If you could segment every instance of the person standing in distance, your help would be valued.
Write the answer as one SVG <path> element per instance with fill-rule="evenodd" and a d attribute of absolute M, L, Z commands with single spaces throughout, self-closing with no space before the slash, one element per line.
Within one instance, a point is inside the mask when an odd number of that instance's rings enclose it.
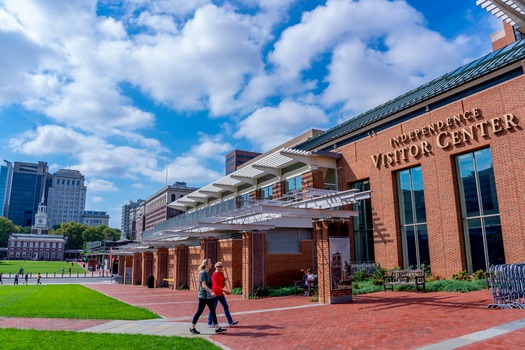
<path fill-rule="evenodd" d="M 226 279 L 223 272 L 223 266 L 222 262 L 217 262 L 215 265 L 216 270 L 212 276 L 212 291 L 215 293 L 214 304 L 216 310 L 219 301 L 223 307 L 226 318 L 230 327 L 236 325 L 240 321 L 233 321 L 230 313 L 228 304 L 225 295 L 231 293 L 227 290 L 224 290 Z M 210 312 L 208 315 L 208 327 L 213 327 L 212 320 L 212 316 Z"/>
<path fill-rule="evenodd" d="M 213 266 L 213 265 L 210 259 L 204 259 L 199 267 L 199 281 L 198 298 L 199 302 L 197 311 L 193 317 L 191 327 L 189 330 L 191 334 L 201 334 L 195 327 L 198 320 L 207 305 L 212 316 L 212 320 L 215 328 L 215 333 L 221 333 L 227 330 L 219 327 L 216 316 L 213 298 L 215 297 L 215 293 L 212 290 L 212 282 L 210 273 L 209 273 Z"/>

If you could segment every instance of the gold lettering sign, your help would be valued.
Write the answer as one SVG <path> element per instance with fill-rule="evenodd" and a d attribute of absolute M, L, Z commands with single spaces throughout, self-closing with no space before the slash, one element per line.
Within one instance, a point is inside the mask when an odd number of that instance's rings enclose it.
<path fill-rule="evenodd" d="M 513 113 L 508 113 L 501 117 L 492 118 L 487 121 L 478 121 L 484 117 L 480 108 L 475 108 L 462 114 L 455 115 L 417 129 L 390 139 L 390 145 L 395 149 L 391 152 L 379 153 L 371 156 L 373 165 L 377 168 L 401 164 L 401 161 L 407 161 L 409 157 L 417 157 L 429 154 L 433 154 L 431 145 L 426 141 L 415 142 L 434 135 L 437 147 L 445 150 L 449 148 L 473 141 L 477 141 L 479 137 L 487 138 L 491 134 L 498 134 L 508 130 L 519 129 L 519 120 Z M 472 125 L 467 125 L 467 123 L 476 123 Z"/>

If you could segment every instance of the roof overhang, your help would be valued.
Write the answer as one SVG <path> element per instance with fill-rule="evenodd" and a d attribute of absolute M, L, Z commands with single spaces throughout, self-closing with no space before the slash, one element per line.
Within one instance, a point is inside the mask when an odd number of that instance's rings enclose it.
<path fill-rule="evenodd" d="M 201 203 L 208 203 L 208 199 L 221 198 L 228 192 L 237 193 L 242 185 L 257 186 L 259 178 L 269 175 L 274 176 L 278 180 L 281 175 L 283 169 L 292 165 L 299 163 L 310 169 L 319 169 L 320 167 L 336 169 L 337 165 L 337 159 L 341 158 L 341 155 L 337 153 L 313 151 L 305 151 L 288 148 L 283 148 L 257 160 L 218 180 L 168 204 L 169 207 L 185 211 L 196 208 Z"/>
<path fill-rule="evenodd" d="M 475 5 L 477 5 L 504 21 L 516 27 L 517 30 L 524 34 L 525 34 L 525 0 L 477 0 Z"/>

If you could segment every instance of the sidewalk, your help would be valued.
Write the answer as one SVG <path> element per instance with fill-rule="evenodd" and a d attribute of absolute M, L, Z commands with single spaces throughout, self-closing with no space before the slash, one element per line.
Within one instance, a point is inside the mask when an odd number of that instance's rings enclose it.
<path fill-rule="evenodd" d="M 505 310 L 485 308 L 492 301 L 490 291 L 485 290 L 471 293 L 438 293 L 384 292 L 355 296 L 353 303 L 340 305 L 319 305 L 302 296 L 292 296 L 243 301 L 239 296 L 229 295 L 228 300 L 234 319 L 241 322 L 223 334 L 216 335 L 213 329 L 207 328 L 204 313 L 196 328 L 206 337 L 225 349 L 393 349 L 496 349 L 525 348 L 525 313 L 520 309 Z M 164 317 L 160 320 L 134 321 L 58 320 L 40 319 L 34 320 L 7 318 L 0 319 L 0 328 L 12 327 L 42 329 L 66 329 L 93 332 L 138 333 L 145 334 L 189 336 L 188 328 L 197 305 L 197 297 L 195 291 L 179 291 L 168 289 L 150 289 L 139 286 L 108 284 L 92 284 L 88 287 L 130 304 L 146 308 Z M 225 319 L 219 306 L 218 313 L 220 325 L 225 325 Z M 69 324 L 67 329 L 60 323 Z"/>

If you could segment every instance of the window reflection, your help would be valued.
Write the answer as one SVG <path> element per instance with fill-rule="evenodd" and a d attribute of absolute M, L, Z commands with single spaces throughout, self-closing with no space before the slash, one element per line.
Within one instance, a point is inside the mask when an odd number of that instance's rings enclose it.
<path fill-rule="evenodd" d="M 458 156 L 456 160 L 459 183 L 459 190 L 462 212 L 468 270 L 473 272 L 481 269 L 487 271 L 490 265 L 504 263 L 505 259 L 498 204 L 491 152 L 489 147 L 474 152 Z"/>
<path fill-rule="evenodd" d="M 421 167 L 415 167 L 410 169 L 399 171 L 397 176 L 401 229 L 401 237 L 403 252 L 403 260 L 405 269 L 410 266 L 418 266 L 422 264 L 429 265 L 430 261 L 426 220 L 426 212 L 422 171 Z"/>

